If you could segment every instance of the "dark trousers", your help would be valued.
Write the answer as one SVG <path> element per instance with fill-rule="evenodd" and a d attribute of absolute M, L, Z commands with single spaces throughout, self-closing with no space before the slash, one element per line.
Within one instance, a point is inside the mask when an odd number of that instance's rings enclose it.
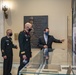
<path fill-rule="evenodd" d="M 29 62 L 30 58 L 27 58 L 27 63 L 25 64 L 23 63 L 23 59 L 24 58 L 20 57 L 20 66 L 19 66 L 17 75 L 19 75 L 19 71 Z"/>
<path fill-rule="evenodd" d="M 12 75 L 11 72 L 12 66 L 13 56 L 7 56 L 7 59 L 4 59 L 3 66 L 3 75 Z"/>

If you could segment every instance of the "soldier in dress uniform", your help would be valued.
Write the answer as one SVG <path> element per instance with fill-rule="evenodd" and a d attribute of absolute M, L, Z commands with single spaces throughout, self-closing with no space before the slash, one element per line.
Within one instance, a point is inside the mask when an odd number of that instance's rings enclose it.
<path fill-rule="evenodd" d="M 13 44 L 11 36 L 12 36 L 12 30 L 10 29 L 9 28 L 6 32 L 6 36 L 4 37 L 2 37 L 1 42 L 1 49 L 3 60 L 3 75 L 12 75 L 11 72 L 13 59 L 13 53 L 12 48 L 16 48 L 17 50 L 17 46 Z"/>
<path fill-rule="evenodd" d="M 31 55 L 31 49 L 30 36 L 30 32 L 32 29 L 32 24 L 28 22 L 26 24 L 25 22 L 24 29 L 24 30 L 20 32 L 18 38 L 20 50 L 19 57 L 20 55 L 20 65 L 18 69 L 18 74 L 16 75 L 19 75 L 19 71 L 29 62 Z"/>

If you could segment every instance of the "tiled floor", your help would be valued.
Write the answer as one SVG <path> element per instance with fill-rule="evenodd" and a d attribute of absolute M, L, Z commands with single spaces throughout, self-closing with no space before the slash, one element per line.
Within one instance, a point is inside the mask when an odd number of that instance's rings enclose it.
<path fill-rule="evenodd" d="M 13 75 L 17 75 L 17 72 L 19 64 L 14 64 L 11 72 L 12 74 Z M 2 63 L 0 63 L 0 75 L 3 75 L 3 70 Z"/>

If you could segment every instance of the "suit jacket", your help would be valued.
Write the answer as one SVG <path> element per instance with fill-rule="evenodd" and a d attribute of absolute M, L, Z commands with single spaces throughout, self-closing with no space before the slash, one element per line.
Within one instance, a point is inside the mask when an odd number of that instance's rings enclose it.
<path fill-rule="evenodd" d="M 19 53 L 20 56 L 25 55 L 29 58 L 31 57 L 31 49 L 30 38 L 30 34 L 25 31 L 21 31 L 19 34 L 18 38 L 20 50 L 20 55 Z"/>
<path fill-rule="evenodd" d="M 42 49 L 43 49 L 44 44 L 45 45 L 49 46 L 47 47 L 52 50 L 52 44 L 53 42 L 58 43 L 63 43 L 61 41 L 53 37 L 52 35 L 48 35 L 48 38 L 47 45 L 44 39 L 44 36 L 41 36 L 38 40 L 38 47 Z"/>

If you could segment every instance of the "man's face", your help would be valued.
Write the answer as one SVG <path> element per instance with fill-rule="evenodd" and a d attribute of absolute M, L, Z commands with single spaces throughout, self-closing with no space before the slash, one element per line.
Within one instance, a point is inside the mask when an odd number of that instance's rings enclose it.
<path fill-rule="evenodd" d="M 48 36 L 49 34 L 49 29 L 46 29 L 44 32 L 44 34 Z"/>
<path fill-rule="evenodd" d="M 29 29 L 32 29 L 32 23 L 29 27 Z"/>
<path fill-rule="evenodd" d="M 25 25 L 25 29 L 29 31 L 32 29 L 32 24 L 30 23 L 26 23 Z"/>
<path fill-rule="evenodd" d="M 10 29 L 9 30 L 8 29 L 6 33 L 8 34 L 6 35 L 11 37 L 12 35 L 12 30 Z"/>
<path fill-rule="evenodd" d="M 49 29 L 46 29 L 46 32 L 49 32 Z"/>
<path fill-rule="evenodd" d="M 49 32 L 49 29 L 47 29 L 43 32 L 46 33 L 44 32 Z"/>

